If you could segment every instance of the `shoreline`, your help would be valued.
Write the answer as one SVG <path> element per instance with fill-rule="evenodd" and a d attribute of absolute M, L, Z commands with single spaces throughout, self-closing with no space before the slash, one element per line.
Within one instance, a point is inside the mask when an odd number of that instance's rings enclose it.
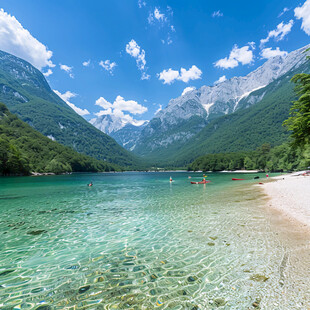
<path fill-rule="evenodd" d="M 294 223 L 296 227 L 310 231 L 310 175 L 303 175 L 304 172 L 298 172 L 298 173 L 283 175 L 271 178 L 269 182 L 265 182 L 259 186 L 269 199 L 267 202 L 267 208 L 271 208 L 280 212 L 280 216 Z"/>

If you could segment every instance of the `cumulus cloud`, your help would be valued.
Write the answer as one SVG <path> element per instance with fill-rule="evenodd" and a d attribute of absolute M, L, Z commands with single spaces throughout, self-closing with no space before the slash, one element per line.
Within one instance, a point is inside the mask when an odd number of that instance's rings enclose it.
<path fill-rule="evenodd" d="M 146 121 L 142 120 L 135 120 L 131 115 L 123 113 L 124 111 L 133 114 L 144 114 L 148 109 L 137 102 L 133 100 L 126 100 L 121 96 L 117 96 L 113 103 L 108 102 L 105 98 L 101 97 L 97 99 L 95 104 L 103 108 L 104 109 L 95 114 L 95 115 L 99 117 L 105 115 L 113 115 L 120 118 L 124 124 L 129 123 L 138 126 L 142 125 Z"/>
<path fill-rule="evenodd" d="M 260 47 L 263 48 L 264 44 L 266 44 L 272 38 L 273 38 L 277 41 L 283 40 L 286 35 L 290 32 L 292 27 L 294 23 L 293 20 L 290 20 L 286 25 L 283 21 L 279 24 L 278 24 L 276 29 L 269 32 L 267 37 L 265 39 L 261 39 L 260 42 Z"/>
<path fill-rule="evenodd" d="M 60 69 L 66 72 L 67 73 L 68 73 L 71 78 L 74 78 L 74 76 L 72 72 L 73 67 L 68 66 L 63 64 L 58 64 L 60 65 Z"/>
<path fill-rule="evenodd" d="M 104 60 L 106 61 L 101 60 L 99 63 L 99 65 L 109 72 L 112 76 L 113 73 L 113 70 L 116 66 L 117 64 L 114 62 L 109 61 L 111 60 Z"/>
<path fill-rule="evenodd" d="M 0 49 L 6 52 L 10 53 L 27 61 L 40 70 L 44 67 L 55 67 L 51 60 L 53 53 L 43 44 L 31 35 L 29 31 L 24 28 L 15 17 L 7 13 L 2 9 L 0 11 Z"/>
<path fill-rule="evenodd" d="M 181 95 L 182 96 L 191 91 L 195 90 L 197 88 L 193 87 L 186 87 L 183 91 Z"/>
<path fill-rule="evenodd" d="M 137 43 L 133 38 L 127 45 L 126 43 L 126 52 L 131 56 L 136 59 L 136 63 L 139 70 L 141 71 L 145 71 L 146 70 L 145 65 L 146 67 L 145 52 Z M 144 72 L 142 74 L 141 80 L 149 79 L 151 77 Z"/>
<path fill-rule="evenodd" d="M 168 70 L 164 70 L 160 73 L 157 75 L 160 81 L 162 79 L 164 84 L 170 84 L 174 82 L 175 80 L 179 80 L 184 82 L 186 83 L 190 80 L 194 80 L 199 79 L 201 78 L 202 72 L 197 66 L 193 65 L 189 70 L 187 70 L 183 68 L 180 69 L 180 73 L 178 70 L 172 70 L 170 67 Z"/>
<path fill-rule="evenodd" d="M 84 67 L 88 67 L 89 66 L 91 61 L 89 60 L 87 61 L 85 61 L 82 63 Z"/>
<path fill-rule="evenodd" d="M 42 74 L 46 77 L 47 77 L 51 75 L 52 73 L 53 75 L 53 71 L 50 69 L 47 70 L 47 71 Z"/>
<path fill-rule="evenodd" d="M 219 9 L 218 11 L 214 11 L 212 15 L 213 18 L 218 17 L 222 17 L 223 15 L 223 14 Z"/>
<path fill-rule="evenodd" d="M 271 48 L 266 48 L 262 50 L 260 54 L 262 58 L 268 59 L 277 56 L 281 56 L 283 57 L 287 55 L 288 53 L 289 52 L 279 50 L 279 47 L 275 47 L 277 48 L 274 50 Z"/>
<path fill-rule="evenodd" d="M 97 99 L 95 104 L 101 107 L 106 110 L 109 109 L 117 110 L 122 111 L 126 111 L 133 114 L 142 114 L 146 112 L 147 110 L 148 109 L 137 102 L 133 100 L 128 100 L 126 101 L 122 96 L 118 95 L 113 103 L 108 102 L 105 98 L 101 97 Z"/>
<path fill-rule="evenodd" d="M 297 19 L 301 19 L 302 21 L 301 29 L 303 29 L 306 34 L 309 35 L 310 35 L 310 0 L 306 0 L 302 7 L 296 7 L 294 11 L 295 15 L 295 16 Z"/>
<path fill-rule="evenodd" d="M 285 7 L 282 11 L 278 16 L 278 18 L 282 16 L 284 14 L 290 10 L 289 8 Z"/>
<path fill-rule="evenodd" d="M 254 59 L 253 50 L 256 47 L 253 45 L 253 41 L 248 43 L 250 44 L 240 48 L 236 45 L 235 44 L 229 56 L 219 60 L 215 63 L 215 67 L 219 67 L 225 69 L 237 67 L 240 62 L 243 66 L 244 65 L 252 63 L 253 59 Z"/>
<path fill-rule="evenodd" d="M 56 90 L 53 91 L 65 102 L 78 114 L 82 116 L 90 114 L 90 112 L 86 109 L 82 109 L 76 106 L 68 100 L 77 96 L 77 94 L 73 93 L 70 91 L 68 91 L 64 93 L 63 94 Z"/>
<path fill-rule="evenodd" d="M 215 85 L 219 84 L 227 80 L 226 76 L 224 75 L 222 76 L 217 80 L 214 82 L 214 86 Z"/>

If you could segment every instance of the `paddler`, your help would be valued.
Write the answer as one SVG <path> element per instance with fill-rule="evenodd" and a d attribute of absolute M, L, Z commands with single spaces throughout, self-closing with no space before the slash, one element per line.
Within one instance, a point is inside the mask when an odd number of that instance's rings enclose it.
<path fill-rule="evenodd" d="M 172 182 L 173 181 L 171 175 L 170 178 L 170 182 Z"/>

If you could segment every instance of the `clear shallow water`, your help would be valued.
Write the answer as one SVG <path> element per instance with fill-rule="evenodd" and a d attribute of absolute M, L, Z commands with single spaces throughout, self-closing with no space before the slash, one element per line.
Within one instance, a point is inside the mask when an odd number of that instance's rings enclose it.
<path fill-rule="evenodd" d="M 231 178 L 240 176 L 229 174 L 209 174 L 208 178 L 213 182 L 205 185 L 190 185 L 188 175 L 193 176 L 192 181 L 200 181 L 202 174 L 173 173 L 124 173 L 120 174 L 82 174 L 59 176 L 16 178 L 1 178 L 0 184 L 0 309 L 218 309 L 253 309 L 252 303 L 257 301 L 263 309 L 303 309 L 303 291 L 288 290 L 285 275 L 289 255 L 288 251 L 271 228 L 263 210 L 264 197 L 255 192 L 245 189 L 240 182 L 232 182 Z M 254 183 L 252 174 L 243 177 Z M 92 188 L 85 185 L 91 181 L 95 184 Z M 174 180 L 173 184 L 168 183 L 170 174 Z"/>

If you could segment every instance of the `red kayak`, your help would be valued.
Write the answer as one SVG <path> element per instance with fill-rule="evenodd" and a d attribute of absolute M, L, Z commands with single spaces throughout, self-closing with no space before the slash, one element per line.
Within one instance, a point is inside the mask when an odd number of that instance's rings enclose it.
<path fill-rule="evenodd" d="M 244 179 L 232 178 L 233 181 L 246 180 Z"/>
<path fill-rule="evenodd" d="M 208 180 L 204 180 L 206 181 L 196 182 L 191 182 L 191 184 L 204 184 L 212 182 Z"/>

